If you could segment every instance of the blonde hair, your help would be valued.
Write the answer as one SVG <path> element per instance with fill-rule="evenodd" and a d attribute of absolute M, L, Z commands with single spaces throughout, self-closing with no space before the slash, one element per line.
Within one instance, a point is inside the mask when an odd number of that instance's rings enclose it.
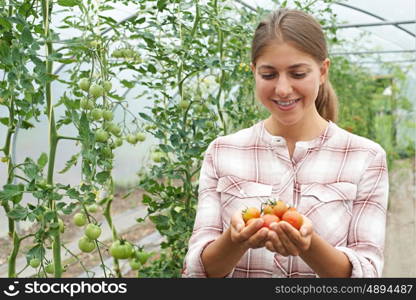
<path fill-rule="evenodd" d="M 328 56 L 326 41 L 321 26 L 313 17 L 302 11 L 298 10 L 284 8 L 273 12 L 257 26 L 252 42 L 251 55 L 251 60 L 254 66 L 256 61 L 266 47 L 275 42 L 280 43 L 287 42 L 299 50 L 310 55 L 319 64 L 323 62 Z M 336 122 L 338 111 L 338 100 L 327 75 L 325 82 L 321 84 L 315 104 L 318 112 L 324 119 Z"/>

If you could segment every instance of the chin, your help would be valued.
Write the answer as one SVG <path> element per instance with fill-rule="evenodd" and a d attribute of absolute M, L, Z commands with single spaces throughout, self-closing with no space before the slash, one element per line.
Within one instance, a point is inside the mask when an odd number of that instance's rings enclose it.
<path fill-rule="evenodd" d="M 273 120 L 276 121 L 283 126 L 288 127 L 294 126 L 295 125 L 301 122 L 302 118 L 298 117 L 286 118 L 274 117 L 273 115 Z"/>

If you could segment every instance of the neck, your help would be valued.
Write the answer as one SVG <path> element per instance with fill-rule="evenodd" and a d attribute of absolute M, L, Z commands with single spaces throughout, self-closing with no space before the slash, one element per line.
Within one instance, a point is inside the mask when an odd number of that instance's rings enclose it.
<path fill-rule="evenodd" d="M 288 141 L 294 143 L 298 141 L 306 141 L 311 140 L 319 136 L 325 129 L 328 125 L 328 121 L 324 120 L 316 111 L 316 114 L 309 118 L 300 121 L 295 124 L 287 125 L 281 123 L 272 116 L 265 120 L 265 126 L 268 132 L 276 136 L 280 136 L 284 137 Z"/>

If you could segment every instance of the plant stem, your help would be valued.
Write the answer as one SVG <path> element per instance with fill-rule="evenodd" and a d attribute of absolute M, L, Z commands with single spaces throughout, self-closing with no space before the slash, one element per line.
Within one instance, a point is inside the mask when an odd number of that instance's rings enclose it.
<path fill-rule="evenodd" d="M 54 168 L 58 138 L 58 134 L 56 128 L 53 105 L 52 104 L 51 85 L 51 81 L 47 81 L 45 84 L 45 91 L 49 124 L 49 155 L 47 179 L 47 184 L 53 185 L 53 178 Z M 46 50 L 45 57 L 48 58 L 53 52 L 52 43 L 50 37 L 50 30 L 49 25 L 52 8 L 52 3 L 48 0 L 42 0 L 42 7 L 44 31 L 46 42 Z M 60 231 L 55 229 L 52 233 L 53 239 L 52 249 L 53 253 L 53 260 L 55 268 L 55 277 L 59 279 L 62 275 L 61 252 Z M 46 70 L 47 74 L 52 74 L 53 65 L 51 60 L 46 59 Z M 55 201 L 50 199 L 48 205 L 51 210 L 56 212 Z M 54 222 L 58 223 L 58 216 L 55 212 L 54 218 Z"/>
<path fill-rule="evenodd" d="M 111 206 L 113 199 L 112 195 L 107 201 L 105 209 L 103 214 L 108 224 L 112 231 L 112 240 L 115 241 L 119 239 L 118 236 L 118 235 L 114 226 L 111 215 Z M 114 258 L 114 270 L 116 273 L 117 277 L 121 278 L 122 277 L 118 259 Z"/>

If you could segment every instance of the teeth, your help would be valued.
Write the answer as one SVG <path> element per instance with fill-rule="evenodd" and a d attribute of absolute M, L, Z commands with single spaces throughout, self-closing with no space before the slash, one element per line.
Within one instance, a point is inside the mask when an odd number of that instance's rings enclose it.
<path fill-rule="evenodd" d="M 295 100 L 287 101 L 279 101 L 275 100 L 273 101 L 280 105 L 283 106 L 288 106 L 298 101 L 300 99 L 293 99 Z"/>

